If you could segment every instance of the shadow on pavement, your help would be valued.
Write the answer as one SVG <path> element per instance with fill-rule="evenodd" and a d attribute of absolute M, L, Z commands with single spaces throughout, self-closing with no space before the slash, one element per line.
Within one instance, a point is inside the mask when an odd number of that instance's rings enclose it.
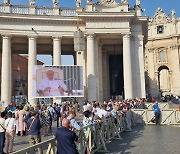
<path fill-rule="evenodd" d="M 119 154 L 129 154 L 132 152 L 126 152 L 126 150 L 130 149 L 136 146 L 130 143 L 138 138 L 142 137 L 143 135 L 144 127 L 146 126 L 136 126 L 134 127 L 133 127 L 132 131 L 130 131 L 126 132 L 126 131 L 121 133 L 121 137 L 124 139 L 116 139 L 116 138 L 111 140 L 109 144 L 108 142 L 107 145 L 106 143 L 107 149 L 109 152 L 105 152 L 107 153 L 116 154 L 114 153 Z M 104 154 L 104 152 L 96 152 L 96 154 Z"/>

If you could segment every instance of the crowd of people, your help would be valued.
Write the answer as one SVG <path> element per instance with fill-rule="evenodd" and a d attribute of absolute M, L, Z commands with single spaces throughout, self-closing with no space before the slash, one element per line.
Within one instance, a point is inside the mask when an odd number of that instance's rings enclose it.
<path fill-rule="evenodd" d="M 56 120 L 56 127 L 58 128 L 55 134 L 55 136 L 58 142 L 61 142 L 61 145 L 63 145 L 66 140 L 71 140 L 67 137 L 70 133 L 72 135 L 71 142 L 67 141 L 70 149 L 76 146 L 69 145 L 75 141 L 79 141 L 76 135 L 71 132 L 78 131 L 87 131 L 83 127 L 91 124 L 102 123 L 106 124 L 106 119 L 112 116 L 116 116 L 117 114 L 121 114 L 127 116 L 126 121 L 128 130 L 131 130 L 131 119 L 127 118 L 131 116 L 126 115 L 131 108 L 144 108 L 145 99 L 136 99 L 119 101 L 121 100 L 109 100 L 102 103 L 95 101 L 89 102 L 85 102 L 82 106 L 77 102 L 73 103 L 69 101 L 62 102 L 61 104 L 53 103 L 47 106 L 43 103 L 39 104 L 38 103 L 36 107 L 32 107 L 29 102 L 24 106 L 20 105 L 18 106 L 14 103 L 10 105 L 1 113 L 0 122 L 0 138 L 1 136 L 0 145 L 0 153 L 9 153 L 13 152 L 13 144 L 15 135 L 23 136 L 28 134 L 29 143 L 32 145 L 41 142 L 41 135 L 47 136 L 52 128 L 52 122 Z M 81 112 L 83 113 L 83 121 L 81 122 L 76 120 L 76 115 Z M 66 131 L 63 136 L 59 137 L 59 131 L 62 132 Z M 64 146 L 57 146 L 62 150 Z M 41 149 L 38 149 L 39 153 L 43 153 Z M 65 154 L 68 151 L 64 151 Z M 67 129 L 62 129 L 62 127 L 65 128 Z"/>

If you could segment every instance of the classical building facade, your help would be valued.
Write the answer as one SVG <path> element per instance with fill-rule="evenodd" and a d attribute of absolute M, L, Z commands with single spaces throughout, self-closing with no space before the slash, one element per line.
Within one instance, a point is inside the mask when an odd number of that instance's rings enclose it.
<path fill-rule="evenodd" d="M 173 94 L 174 96 L 179 95 L 180 95 L 180 19 L 175 17 L 175 12 L 173 9 L 170 16 L 164 13 L 162 9 L 158 8 L 154 16 L 154 17 L 149 20 L 148 33 L 148 41 L 146 45 L 145 56 L 145 60 L 146 82 L 146 89 L 149 94 L 156 97 L 160 97 L 161 94 L 166 95 Z"/>
<path fill-rule="evenodd" d="M 10 91 L 12 84 L 10 80 L 12 72 L 11 63 L 11 56 L 13 52 L 18 51 L 19 54 L 28 54 L 28 99 L 34 106 L 36 103 L 36 99 L 32 97 L 32 69 L 35 64 L 36 66 L 36 54 L 49 54 L 53 56 L 53 65 L 61 65 L 61 55 L 73 55 L 77 65 L 83 66 L 83 71 L 84 77 L 83 81 L 85 94 L 84 98 L 91 101 L 96 100 L 102 101 L 102 100 L 111 98 L 114 95 L 124 95 L 126 99 L 137 97 L 145 97 L 144 55 L 144 45 L 147 40 L 147 17 L 141 15 L 140 0 L 137 0 L 135 5 L 133 8 L 129 6 L 128 0 L 122 0 L 121 2 L 117 2 L 114 0 L 100 0 L 97 4 L 90 0 L 87 0 L 86 7 L 84 10 L 81 6 L 81 0 L 77 1 L 77 5 L 76 9 L 58 8 L 58 1 L 53 1 L 53 8 L 39 7 L 35 6 L 35 1 L 30 0 L 29 6 L 11 6 L 9 1 L 4 1 L 4 3 L 0 5 L 0 34 L 2 38 L 0 41 L 0 51 L 2 51 L 2 72 L 1 76 L 2 82 L 0 87 L 6 90 L 1 91 L 1 100 L 8 104 L 11 99 L 11 93 Z"/>

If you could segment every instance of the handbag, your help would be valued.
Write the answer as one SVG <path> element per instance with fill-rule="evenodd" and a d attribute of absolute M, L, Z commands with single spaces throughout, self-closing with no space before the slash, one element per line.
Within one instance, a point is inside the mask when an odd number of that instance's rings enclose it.
<path fill-rule="evenodd" d="M 0 125 L 4 130 L 6 133 L 6 128 L 2 126 L 4 125 L 1 124 Z"/>
<path fill-rule="evenodd" d="M 33 124 L 35 120 L 35 118 L 34 118 L 31 123 L 28 129 L 28 131 L 30 131 Z"/>

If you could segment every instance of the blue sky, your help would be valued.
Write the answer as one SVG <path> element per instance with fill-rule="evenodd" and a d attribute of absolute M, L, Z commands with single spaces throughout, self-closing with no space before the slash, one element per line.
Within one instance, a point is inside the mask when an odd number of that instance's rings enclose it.
<path fill-rule="evenodd" d="M 155 12 L 158 7 L 162 8 L 163 10 L 166 14 L 170 14 L 172 9 L 174 9 L 176 13 L 176 17 L 180 17 L 180 0 L 141 0 L 141 4 L 143 9 L 145 9 L 145 11 L 143 14 L 151 17 L 152 16 L 153 16 Z M 75 0 L 59 0 L 60 3 L 59 4 L 60 7 L 75 7 Z M 52 0 L 35 0 L 37 6 L 52 6 Z M 27 5 L 29 4 L 29 0 L 10 0 L 12 5 Z M 38 59 L 43 61 L 48 65 L 50 65 L 52 60 L 52 57 L 50 56 L 38 56 Z M 71 65 L 73 64 L 72 57 L 68 58 L 66 57 L 68 56 L 63 56 L 62 59 L 62 64 L 65 65 Z M 136 0 L 129 0 L 129 3 L 132 5 L 130 6 L 134 6 Z M 86 0 L 82 0 L 82 4 L 84 8 L 85 6 Z M 100 1 L 98 0 L 91 0 L 94 2 Z M 116 0 L 116 2 L 120 2 L 122 0 Z M 0 3 L 4 2 L 2 1 L 4 0 L 0 0 Z"/>
<path fill-rule="evenodd" d="M 153 16 L 155 12 L 155 10 L 159 7 L 161 7 L 164 11 L 165 13 L 170 14 L 170 12 L 173 8 L 175 10 L 178 17 L 180 17 L 180 0 L 141 0 L 142 7 L 146 10 L 145 13 L 148 16 Z M 60 7 L 75 7 L 75 0 L 59 0 L 60 3 L 59 4 Z M 52 6 L 52 0 L 35 0 L 37 6 Z M 29 1 L 30 0 L 10 0 L 11 2 L 11 4 L 22 5 L 28 5 Z M 129 0 L 129 1 L 132 6 L 134 5 L 136 0 Z M 82 0 L 83 7 L 85 4 L 86 0 Z M 93 2 L 97 2 L 99 0 L 92 0 Z M 122 0 L 116 0 L 116 2 L 120 2 Z M 0 0 L 0 3 L 4 2 L 2 1 L 4 0 Z"/>

